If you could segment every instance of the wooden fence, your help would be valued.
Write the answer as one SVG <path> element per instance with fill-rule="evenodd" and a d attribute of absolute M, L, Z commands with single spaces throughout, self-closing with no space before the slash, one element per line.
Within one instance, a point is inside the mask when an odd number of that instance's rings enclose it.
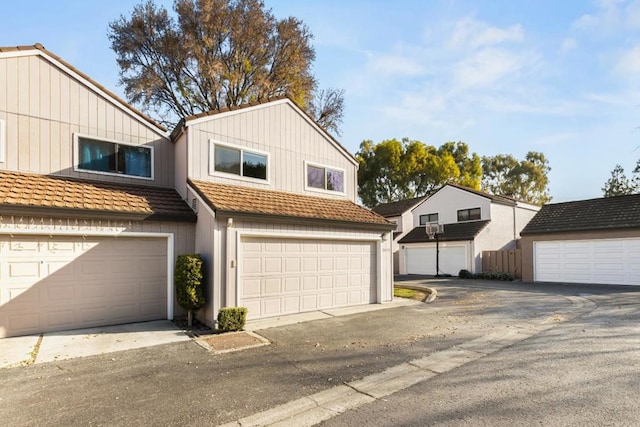
<path fill-rule="evenodd" d="M 515 279 L 522 279 L 522 258 L 520 249 L 515 249 L 511 250 L 487 251 L 482 251 L 482 272 L 495 272 L 510 273 Z"/>

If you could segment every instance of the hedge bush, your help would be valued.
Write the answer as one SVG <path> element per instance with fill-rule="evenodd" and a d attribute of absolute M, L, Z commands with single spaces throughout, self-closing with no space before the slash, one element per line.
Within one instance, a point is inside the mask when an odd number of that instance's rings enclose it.
<path fill-rule="evenodd" d="M 193 313 L 203 307 L 206 302 L 203 293 L 202 281 L 203 277 L 203 262 L 199 254 L 189 254 L 187 255 L 178 255 L 176 262 L 175 275 L 174 280 L 178 304 L 188 312 L 188 325 L 192 326 Z"/>
<path fill-rule="evenodd" d="M 218 329 L 222 332 L 238 331 L 243 330 L 246 323 L 246 319 L 248 310 L 246 307 L 225 307 L 220 309 L 217 317 L 218 323 Z"/>
<path fill-rule="evenodd" d="M 464 279 L 490 280 L 507 281 L 512 281 L 514 280 L 512 275 L 508 273 L 498 272 L 492 272 L 472 273 L 464 269 L 459 271 L 459 278 Z"/>

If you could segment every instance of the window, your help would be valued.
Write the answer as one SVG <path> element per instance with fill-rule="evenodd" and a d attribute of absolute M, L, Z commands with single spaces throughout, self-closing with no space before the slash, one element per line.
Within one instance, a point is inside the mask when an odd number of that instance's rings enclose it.
<path fill-rule="evenodd" d="M 323 190 L 344 193 L 344 171 L 321 166 L 318 165 L 306 164 L 306 184 L 307 188 Z"/>
<path fill-rule="evenodd" d="M 4 120 L 0 120 L 0 163 L 4 163 L 6 160 L 6 135 L 5 137 L 6 131 L 5 122 Z"/>
<path fill-rule="evenodd" d="M 213 158 L 212 163 L 214 172 L 221 172 L 227 174 L 231 174 L 252 179 L 267 180 L 267 173 L 268 155 L 264 153 L 260 153 L 242 149 L 231 146 L 213 143 Z"/>
<path fill-rule="evenodd" d="M 433 213 L 429 214 L 419 215 L 419 225 L 425 225 L 428 223 L 437 223 L 438 221 L 438 213 Z"/>
<path fill-rule="evenodd" d="M 153 178 L 153 151 L 151 147 L 136 146 L 124 144 L 112 141 L 79 135 L 75 135 L 78 164 L 75 170 L 88 171 L 106 174 L 124 175 L 133 177 L 151 179 Z"/>
<path fill-rule="evenodd" d="M 481 212 L 480 208 L 471 208 L 473 209 L 468 209 L 458 210 L 457 214 L 459 222 L 475 220 L 477 220 L 481 219 Z"/>

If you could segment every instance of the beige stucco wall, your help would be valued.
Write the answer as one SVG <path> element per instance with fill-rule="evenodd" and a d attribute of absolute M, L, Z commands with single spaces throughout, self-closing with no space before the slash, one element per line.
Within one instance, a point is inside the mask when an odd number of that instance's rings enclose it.
<path fill-rule="evenodd" d="M 5 121 L 6 151 L 6 162 L 0 162 L 0 169 L 42 174 L 51 174 L 115 182 L 173 187 L 174 179 L 173 146 L 160 130 L 122 104 L 93 89 L 86 81 L 57 66 L 46 57 L 34 51 L 34 55 L 14 57 L 0 56 L 0 119 Z M 74 166 L 77 162 L 73 141 L 74 134 L 108 139 L 127 144 L 153 147 L 155 176 L 153 180 L 75 171 Z"/>
<path fill-rule="evenodd" d="M 574 232 L 568 233 L 555 233 L 531 235 L 525 235 L 521 237 L 522 263 L 522 272 L 523 276 L 522 280 L 526 282 L 534 282 L 534 259 L 533 244 L 537 241 L 579 240 L 602 239 L 625 238 L 640 237 L 640 230 L 608 230 L 606 231 Z"/>

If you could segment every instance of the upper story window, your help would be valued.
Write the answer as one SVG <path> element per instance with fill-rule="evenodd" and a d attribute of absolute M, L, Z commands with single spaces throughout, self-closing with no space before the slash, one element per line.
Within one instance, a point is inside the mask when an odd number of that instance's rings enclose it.
<path fill-rule="evenodd" d="M 234 175 L 251 179 L 268 181 L 268 154 L 256 151 L 245 149 L 231 145 L 222 144 L 212 141 L 210 152 L 212 157 L 210 161 L 213 173 L 217 172 Z"/>
<path fill-rule="evenodd" d="M 458 210 L 457 213 L 457 217 L 459 222 L 475 220 L 480 220 L 481 218 L 481 209 L 479 208 L 471 208 L 473 209 L 468 209 Z"/>
<path fill-rule="evenodd" d="M 309 163 L 305 163 L 306 167 L 306 189 L 315 189 L 340 193 L 344 193 L 344 171 L 342 170 L 323 166 Z"/>
<path fill-rule="evenodd" d="M 2 163 L 6 162 L 6 128 L 5 121 L 1 119 L 0 120 L 0 163 Z"/>
<path fill-rule="evenodd" d="M 420 215 L 419 218 L 419 225 L 425 225 L 429 223 L 437 223 L 438 221 L 438 213 L 431 213 L 429 214 Z"/>
<path fill-rule="evenodd" d="M 75 170 L 80 171 L 94 172 L 102 174 L 125 176 L 143 179 L 153 179 L 153 148 L 126 144 L 106 139 L 74 134 L 77 163 Z"/>

